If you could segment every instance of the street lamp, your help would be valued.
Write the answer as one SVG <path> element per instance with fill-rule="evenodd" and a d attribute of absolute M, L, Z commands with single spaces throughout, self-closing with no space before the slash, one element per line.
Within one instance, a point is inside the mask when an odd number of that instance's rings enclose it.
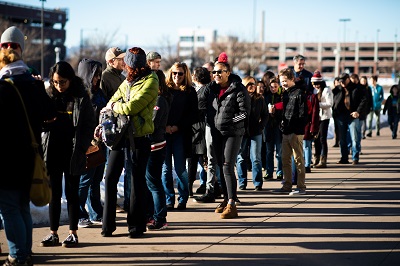
<path fill-rule="evenodd" d="M 97 28 L 93 29 L 85 29 L 81 28 L 80 33 L 80 45 L 79 60 L 81 60 L 83 56 L 83 43 L 84 45 L 83 32 L 86 31 L 97 31 Z"/>
<path fill-rule="evenodd" d="M 379 70 L 378 68 L 379 64 L 378 47 L 379 39 L 379 35 L 380 29 L 377 29 L 376 36 L 375 44 L 374 48 L 374 52 L 375 68 L 375 75 L 379 75 Z"/>
<path fill-rule="evenodd" d="M 41 72 L 42 78 L 44 75 L 44 2 L 47 0 L 38 0 L 42 2 L 41 15 Z"/>
<path fill-rule="evenodd" d="M 54 52 L 55 50 L 56 56 L 55 64 L 56 63 L 60 61 L 60 56 L 61 48 L 59 47 L 55 47 Z"/>
<path fill-rule="evenodd" d="M 339 22 L 344 22 L 344 32 L 343 51 L 342 68 L 342 72 L 344 72 L 345 68 L 346 52 L 346 22 L 348 22 L 352 20 L 348 18 L 342 18 L 344 19 L 339 19 Z"/>

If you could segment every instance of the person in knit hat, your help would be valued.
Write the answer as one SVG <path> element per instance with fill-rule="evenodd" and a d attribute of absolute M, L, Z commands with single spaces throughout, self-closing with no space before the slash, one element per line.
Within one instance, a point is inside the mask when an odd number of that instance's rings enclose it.
<path fill-rule="evenodd" d="M 126 78 L 111 98 L 105 109 L 111 109 L 114 113 L 129 116 L 131 123 L 130 127 L 126 132 L 126 141 L 120 142 L 119 146 L 111 150 L 109 155 L 108 164 L 105 176 L 105 196 L 102 229 L 101 235 L 109 238 L 116 229 L 116 209 L 117 196 L 115 192 L 124 164 L 124 155 L 127 153 L 132 166 L 130 202 L 127 216 L 128 232 L 130 238 L 141 237 L 146 230 L 147 217 L 146 216 L 146 195 L 147 189 L 145 175 L 147 162 L 151 151 L 151 141 L 149 137 L 154 131 L 153 114 L 153 110 L 157 100 L 159 85 L 159 81 L 157 76 L 146 63 L 146 52 L 138 46 L 127 49 L 124 59 L 125 65 Z"/>

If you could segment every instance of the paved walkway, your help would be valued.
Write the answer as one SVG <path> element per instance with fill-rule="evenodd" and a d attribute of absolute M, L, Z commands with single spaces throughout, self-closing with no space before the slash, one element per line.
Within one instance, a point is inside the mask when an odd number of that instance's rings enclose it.
<path fill-rule="evenodd" d="M 40 240 L 48 233 L 48 226 L 34 227 L 34 244 L 33 248 L 35 265 L 232 265 L 379 265 L 400 265 L 400 140 L 391 140 L 389 128 L 385 127 L 381 132 L 381 137 L 373 136 L 362 141 L 363 149 L 359 165 L 336 165 L 339 155 L 339 148 L 329 148 L 328 169 L 312 169 L 312 173 L 306 175 L 307 195 L 296 197 L 272 194 L 270 190 L 281 187 L 278 181 L 265 182 L 263 191 L 253 191 L 251 182 L 246 191 L 239 191 L 239 197 L 243 204 L 238 206 L 239 219 L 221 220 L 214 210 L 217 204 L 200 204 L 189 201 L 187 211 L 173 211 L 168 214 L 169 229 L 165 230 L 148 232 L 140 239 L 128 239 L 125 214 L 118 214 L 118 229 L 111 238 L 104 238 L 100 236 L 101 227 L 79 229 L 80 244 L 77 248 L 47 247 L 39 247 Z M 0 235 L 3 251 L 0 260 L 4 260 L 8 251 L 3 230 Z M 67 225 L 62 225 L 59 231 L 60 238 L 64 239 L 68 231 Z"/>

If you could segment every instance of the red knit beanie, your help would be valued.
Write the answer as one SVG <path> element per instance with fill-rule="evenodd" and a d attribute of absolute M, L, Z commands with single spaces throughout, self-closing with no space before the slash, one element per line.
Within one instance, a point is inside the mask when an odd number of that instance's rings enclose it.
<path fill-rule="evenodd" d="M 323 80 L 323 79 L 320 72 L 317 70 L 316 70 L 313 75 L 311 79 L 311 82 L 322 82 Z"/>
<path fill-rule="evenodd" d="M 218 60 L 218 62 L 227 63 L 228 63 L 228 57 L 226 53 L 224 52 L 223 52 L 219 55 Z"/>

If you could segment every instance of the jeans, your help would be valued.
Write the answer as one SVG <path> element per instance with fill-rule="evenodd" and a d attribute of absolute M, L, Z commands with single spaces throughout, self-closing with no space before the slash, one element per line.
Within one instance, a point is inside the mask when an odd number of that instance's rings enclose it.
<path fill-rule="evenodd" d="M 379 134 L 380 130 L 380 115 L 381 109 L 377 109 L 379 110 L 374 110 L 369 113 L 367 117 L 368 123 L 368 132 L 371 133 L 372 133 L 372 125 L 374 113 L 376 117 L 376 133 Z"/>
<path fill-rule="evenodd" d="M 276 173 L 276 175 L 282 175 L 282 160 L 281 156 L 282 148 L 282 134 L 279 128 L 280 127 L 276 127 L 274 128 L 273 129 L 272 136 L 271 140 L 267 141 L 266 146 L 266 173 L 270 176 L 272 177 L 274 169 L 274 149 L 275 151 L 275 156 L 277 164 Z"/>
<path fill-rule="evenodd" d="M 80 176 L 79 191 L 79 206 L 80 204 L 79 218 L 82 219 L 82 218 L 89 219 L 93 221 L 101 219 L 103 215 L 103 208 L 101 203 L 100 184 L 103 178 L 104 171 L 105 167 L 105 163 L 104 163 L 96 167 L 88 170 L 87 173 Z M 103 146 L 103 153 L 108 153 L 107 149 Z M 88 208 L 89 215 L 85 207 L 86 203 Z"/>
<path fill-rule="evenodd" d="M 207 174 L 206 189 L 211 193 L 215 192 L 214 191 L 214 186 L 215 182 L 217 182 L 221 183 L 220 174 L 220 170 L 217 161 L 214 148 L 212 134 L 217 129 L 213 128 L 213 130 L 210 126 L 206 125 L 205 134 L 207 157 L 208 162 L 207 163 Z"/>
<path fill-rule="evenodd" d="M 319 129 L 319 133 L 318 137 L 315 141 L 314 143 L 315 149 L 315 156 L 319 157 L 320 156 L 327 156 L 328 152 L 327 137 L 330 119 L 328 119 L 320 121 Z"/>
<path fill-rule="evenodd" d="M 18 262 L 22 263 L 26 261 L 27 256 L 32 254 L 32 233 L 33 235 L 32 219 L 30 211 L 30 207 L 29 192 L 20 190 L 0 189 L 0 214 L 3 224 L 9 249 L 9 255 L 14 258 L 16 258 Z"/>
<path fill-rule="evenodd" d="M 237 171 L 238 175 L 239 186 L 247 187 L 247 167 L 246 156 L 248 152 L 249 145 L 250 143 L 250 158 L 252 165 L 252 177 L 253 183 L 255 187 L 262 187 L 263 182 L 262 175 L 261 155 L 262 139 L 262 134 L 250 137 L 245 136 L 243 137 L 239 153 L 237 157 L 236 166 Z"/>
<path fill-rule="evenodd" d="M 297 175 L 297 188 L 302 189 L 306 189 L 305 180 L 305 171 L 303 149 L 303 139 L 304 135 L 297 135 L 292 133 L 288 135 L 284 134 L 282 140 L 282 159 L 284 179 L 283 188 L 286 189 L 292 189 L 292 156 L 294 157 L 294 161 L 296 165 Z"/>
<path fill-rule="evenodd" d="M 311 167 L 312 155 L 312 140 L 303 140 L 303 147 L 304 159 L 305 163 L 304 166 L 307 167 Z"/>
<path fill-rule="evenodd" d="M 347 138 L 347 132 L 349 129 L 350 140 L 351 138 L 352 160 L 355 161 L 359 161 L 359 156 L 361 149 L 361 131 L 360 120 L 351 118 L 349 115 L 340 115 L 338 118 L 339 127 L 340 131 L 340 143 L 341 161 L 348 161 L 349 148 Z"/>
<path fill-rule="evenodd" d="M 234 169 L 237 156 L 239 152 L 243 136 L 224 136 L 218 131 L 213 132 L 213 142 L 215 150 L 217 161 L 219 166 L 222 170 L 220 174 L 221 176 L 221 185 L 223 192 L 224 196 L 224 200 L 233 199 L 237 197 L 237 185 L 235 173 Z"/>
<path fill-rule="evenodd" d="M 151 152 L 149 159 L 147 163 L 146 172 L 146 180 L 147 186 L 152 196 L 148 201 L 150 213 L 153 219 L 157 222 L 166 222 L 167 211 L 166 204 L 166 198 L 164 189 L 161 177 L 162 175 L 162 166 L 164 162 L 166 154 L 166 149 L 165 147 L 161 149 Z"/>
<path fill-rule="evenodd" d="M 187 203 L 189 195 L 188 180 L 188 174 L 186 168 L 186 161 L 184 149 L 184 138 L 182 132 L 178 131 L 178 132 L 171 134 L 166 134 L 166 157 L 163 164 L 162 171 L 162 179 L 165 192 L 166 196 L 166 204 L 175 204 L 175 194 L 173 177 L 172 172 L 172 157 L 174 161 L 174 169 L 176 173 L 177 177 L 178 203 L 185 204 Z"/>

